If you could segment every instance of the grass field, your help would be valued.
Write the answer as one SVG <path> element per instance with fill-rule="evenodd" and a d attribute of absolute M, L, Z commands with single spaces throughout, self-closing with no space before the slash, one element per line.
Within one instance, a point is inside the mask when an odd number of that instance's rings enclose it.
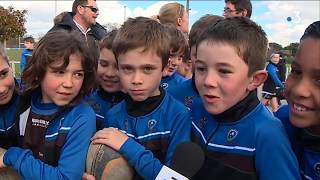
<path fill-rule="evenodd" d="M 22 50 L 23 49 L 8 49 L 6 50 L 10 61 L 13 62 L 11 61 L 16 61 L 20 62 L 20 58 Z M 11 64 L 14 69 L 15 77 L 20 77 L 20 72 L 19 63 L 11 63 Z"/>

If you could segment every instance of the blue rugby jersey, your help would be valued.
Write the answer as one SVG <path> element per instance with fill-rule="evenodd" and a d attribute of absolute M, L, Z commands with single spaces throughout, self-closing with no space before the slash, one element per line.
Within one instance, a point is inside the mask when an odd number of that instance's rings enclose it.
<path fill-rule="evenodd" d="M 129 137 L 127 141 L 122 146 L 119 151 L 143 178 L 148 180 L 156 177 L 163 165 L 170 166 L 174 150 L 178 144 L 190 140 L 190 134 L 191 122 L 189 112 L 185 106 L 176 100 L 169 94 L 162 91 L 165 93 L 164 97 L 159 106 L 158 106 L 151 112 L 142 116 L 134 117 L 128 114 L 126 106 L 126 101 L 121 102 L 109 110 L 106 116 L 105 127 L 114 127 L 119 129 Z"/>
<path fill-rule="evenodd" d="M 71 179 L 81 179 L 85 169 L 86 156 L 91 138 L 95 132 L 95 114 L 89 105 L 83 102 L 62 111 L 57 116 L 53 115 L 60 109 L 54 103 L 41 103 L 40 98 L 40 92 L 32 93 L 31 102 L 27 103 L 20 112 L 17 117 L 19 117 L 17 123 L 21 139 L 21 147 L 10 147 L 4 155 L 4 164 L 12 167 L 17 170 L 24 179 L 51 179 L 55 180 L 64 178 Z M 38 131 L 30 131 L 30 128 L 32 128 Z M 40 135 L 44 129 L 44 134 Z M 31 136 L 24 136 L 28 134 Z"/>
<path fill-rule="evenodd" d="M 305 180 L 316 180 L 320 179 L 320 141 L 319 137 L 311 134 L 305 129 L 298 128 L 292 125 L 289 119 L 289 106 L 285 105 L 280 108 L 276 113 L 275 111 L 275 116 L 279 118 L 283 123 L 292 145 L 294 151 L 297 157 L 300 168 L 301 177 Z"/>
<path fill-rule="evenodd" d="M 243 101 L 226 111 L 228 114 L 214 116 L 207 112 L 200 98 L 195 101 L 191 108 L 192 126 L 192 139 L 203 147 L 205 151 L 205 163 L 194 179 L 204 180 L 209 179 L 220 179 L 229 180 L 233 179 L 242 180 L 258 179 L 263 180 L 288 179 L 300 179 L 299 174 L 297 161 L 291 148 L 283 127 L 280 121 L 273 116 L 259 101 L 257 97 L 251 93 Z"/>

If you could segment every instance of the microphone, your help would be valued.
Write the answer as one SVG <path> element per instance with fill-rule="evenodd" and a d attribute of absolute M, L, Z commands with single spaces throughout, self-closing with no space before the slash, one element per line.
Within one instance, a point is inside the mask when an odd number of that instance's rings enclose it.
<path fill-rule="evenodd" d="M 167 167 L 168 166 L 163 166 L 160 171 L 156 178 L 156 180 L 187 180 L 189 179 L 197 173 L 202 166 L 204 162 L 204 153 L 200 146 L 192 142 L 185 142 L 178 145 L 177 146 L 175 151 L 173 155 L 171 168 Z"/>

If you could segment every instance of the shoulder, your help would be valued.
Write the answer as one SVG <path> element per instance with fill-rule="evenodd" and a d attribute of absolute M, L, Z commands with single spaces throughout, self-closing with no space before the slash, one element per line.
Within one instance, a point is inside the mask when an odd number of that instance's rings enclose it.
<path fill-rule="evenodd" d="M 71 108 L 70 112 L 75 115 L 80 115 L 91 116 L 91 115 L 95 116 L 95 114 L 93 110 L 89 104 L 87 102 L 83 101 L 78 104 L 72 107 Z"/>
<path fill-rule="evenodd" d="M 282 122 L 269 111 L 265 106 L 260 103 L 259 104 L 252 112 L 251 112 L 249 117 L 252 121 L 257 139 L 263 140 L 267 140 L 267 138 L 270 142 L 274 141 L 278 140 L 283 138 L 280 137 L 284 137 L 286 133 L 284 128 Z"/>
<path fill-rule="evenodd" d="M 176 73 L 173 75 L 175 79 L 179 82 L 183 82 L 187 80 L 187 79 L 178 73 Z"/>
<path fill-rule="evenodd" d="M 96 39 L 101 40 L 107 33 L 106 29 L 101 25 L 98 23 L 95 24 L 95 25 L 91 27 L 91 30 Z"/>
<path fill-rule="evenodd" d="M 125 100 L 122 100 L 122 101 L 115 105 L 111 108 L 108 110 L 107 115 L 108 119 L 110 117 L 114 117 L 115 114 L 120 114 L 118 113 L 123 114 L 124 112 L 125 110 L 126 112 L 125 105 Z"/>
<path fill-rule="evenodd" d="M 170 93 L 166 92 L 165 97 L 160 105 L 161 107 L 166 109 L 169 112 L 173 112 L 177 113 L 182 112 L 187 112 L 188 110 L 184 105 L 184 104 L 174 98 Z"/>
<path fill-rule="evenodd" d="M 180 84 L 179 84 L 172 86 L 168 87 L 167 92 L 174 93 L 174 92 L 183 93 L 183 89 L 185 91 L 186 89 L 184 88 L 188 88 L 191 87 L 191 79 L 187 80 L 183 82 Z"/>

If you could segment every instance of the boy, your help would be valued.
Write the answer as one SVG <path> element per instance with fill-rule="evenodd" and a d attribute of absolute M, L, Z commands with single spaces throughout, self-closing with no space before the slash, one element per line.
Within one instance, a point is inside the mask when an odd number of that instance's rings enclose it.
<path fill-rule="evenodd" d="M 48 179 L 52 180 L 67 179 L 80 179 L 84 171 L 85 167 L 86 154 L 90 143 L 90 139 L 96 131 L 95 126 L 95 114 L 91 107 L 82 99 L 91 92 L 95 84 L 96 72 L 95 64 L 79 32 L 55 31 L 46 34 L 39 42 L 36 46 L 29 64 L 24 71 L 21 78 L 24 87 L 15 115 L 15 124 L 16 136 L 19 141 L 19 147 L 10 147 L 4 154 L 0 154 L 0 169 L 7 166 L 15 169 L 23 179 Z"/>
<path fill-rule="evenodd" d="M 225 17 L 246 17 L 250 18 L 252 13 L 252 5 L 250 1 L 251 0 L 225 0 L 225 5 L 223 13 L 224 18 Z"/>
<path fill-rule="evenodd" d="M 97 130 L 103 129 L 102 125 L 105 113 L 112 107 L 122 100 L 124 99 L 124 94 L 121 90 L 121 86 L 118 72 L 117 63 L 114 55 L 112 51 L 112 43 L 116 35 L 117 30 L 113 30 L 104 37 L 100 43 L 100 54 L 98 62 L 98 67 L 97 72 L 99 87 L 87 100 L 87 101 L 95 111 L 97 120 Z"/>
<path fill-rule="evenodd" d="M 267 74 L 264 68 L 268 42 L 264 31 L 257 25 L 246 17 L 234 17 L 232 18 L 227 18 L 209 26 L 201 35 L 197 42 L 197 58 L 195 62 L 195 82 L 201 98 L 193 103 L 191 110 L 193 130 L 193 140 L 201 145 L 206 152 L 205 163 L 194 179 L 222 179 L 226 180 L 233 179 L 261 179 L 265 180 L 284 179 L 299 179 L 299 174 L 297 162 L 291 148 L 281 122 L 272 115 L 264 105 L 260 103 L 255 90 L 266 79 Z"/>
<path fill-rule="evenodd" d="M 124 90 L 128 93 L 128 97 L 108 111 L 105 122 L 105 127 L 112 127 L 98 131 L 93 138 L 93 143 L 102 143 L 107 145 L 120 152 L 144 179 L 155 179 L 163 164 L 170 166 L 173 153 L 177 145 L 182 142 L 189 141 L 191 124 L 188 112 L 184 105 L 177 101 L 170 95 L 160 87 L 162 71 L 167 63 L 170 50 L 169 39 L 163 26 L 155 20 L 143 17 L 138 17 L 134 19 L 130 18 L 122 25 L 117 34 L 112 47 L 118 63 L 120 80 Z"/>
<path fill-rule="evenodd" d="M 277 91 L 278 91 L 282 92 L 284 87 L 284 86 L 280 79 L 279 72 L 277 65 L 279 63 L 280 59 L 280 54 L 274 53 L 270 56 L 270 61 L 266 68 L 268 75 L 267 79 L 264 83 L 262 89 L 262 96 L 261 100 L 263 104 L 267 106 L 270 104 L 271 104 L 272 112 L 275 112 L 279 107 L 279 105 L 277 95 Z"/>
<path fill-rule="evenodd" d="M 20 98 L 18 94 L 18 84 L 15 83 L 15 79 L 12 70 L 10 66 L 8 57 L 4 48 L 0 42 L 0 147 L 7 148 L 15 143 L 14 141 L 15 137 L 14 132 L 14 113 Z"/>
<path fill-rule="evenodd" d="M 20 63 L 20 69 L 21 75 L 24 70 L 26 66 L 28 59 L 30 59 L 32 55 L 34 43 L 35 42 L 33 37 L 31 36 L 24 38 L 24 43 L 25 49 L 22 51 Z"/>
<path fill-rule="evenodd" d="M 320 45 L 320 21 L 317 21 L 309 25 L 301 39 L 299 47 L 295 58 L 291 66 L 291 72 L 286 81 L 285 86 L 285 95 L 289 105 L 281 107 L 275 114 L 277 118 L 278 116 L 283 123 L 289 136 L 296 155 L 299 162 L 302 179 L 319 179 L 320 157 L 319 141 L 320 129 L 320 53 L 319 49 Z"/>
<path fill-rule="evenodd" d="M 170 86 L 167 91 L 172 95 L 179 101 L 183 103 L 186 107 L 190 108 L 194 98 L 200 97 L 194 83 L 194 75 L 192 78 L 182 83 L 175 86 Z M 209 25 L 214 23 L 219 20 L 223 19 L 222 17 L 213 15 L 205 15 L 195 22 L 191 28 L 189 36 L 190 56 L 192 64 L 192 67 L 194 67 L 194 63 L 196 58 L 196 42 L 199 37 L 205 28 Z"/>
<path fill-rule="evenodd" d="M 177 72 L 178 67 L 181 65 L 184 54 L 189 50 L 188 46 L 187 41 L 183 33 L 174 26 L 170 24 L 165 24 L 167 25 L 164 25 L 167 31 L 170 38 L 170 54 L 167 62 L 168 62 L 166 66 L 164 67 L 162 76 L 161 83 L 162 88 L 167 89 L 168 87 L 176 85 L 181 83 L 185 81 L 186 80 L 183 76 L 178 73 Z"/>

